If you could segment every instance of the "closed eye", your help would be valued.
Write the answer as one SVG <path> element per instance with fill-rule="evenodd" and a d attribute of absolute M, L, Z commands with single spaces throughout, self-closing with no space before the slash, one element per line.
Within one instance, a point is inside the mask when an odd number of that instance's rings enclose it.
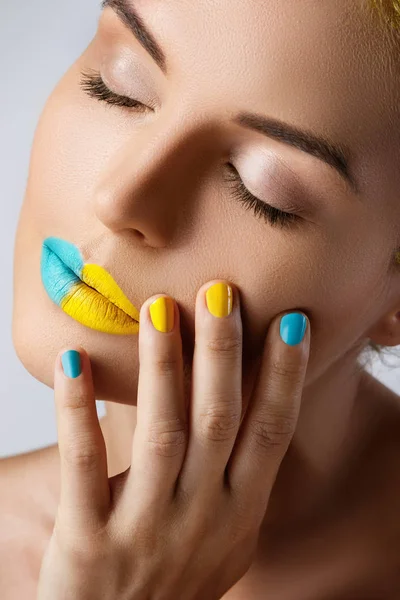
<path fill-rule="evenodd" d="M 226 163 L 227 168 L 224 172 L 224 181 L 231 183 L 234 192 L 234 196 L 245 205 L 246 209 L 252 210 L 256 216 L 260 216 L 269 224 L 273 226 L 277 226 L 283 229 L 290 229 L 300 224 L 303 219 L 296 214 L 282 211 L 270 205 L 256 197 L 246 188 L 238 172 L 232 163 Z"/>
<path fill-rule="evenodd" d="M 107 87 L 100 74 L 100 73 L 94 70 L 89 69 L 81 73 L 80 85 L 84 92 L 94 99 L 105 102 L 110 105 L 122 107 L 133 108 L 137 111 L 144 112 L 151 109 L 137 100 L 126 96 L 116 94 Z"/>
<path fill-rule="evenodd" d="M 230 183 L 233 190 L 233 196 L 237 198 L 247 209 L 252 211 L 257 217 L 261 217 L 270 225 L 279 227 L 283 229 L 291 228 L 303 220 L 298 215 L 282 211 L 270 205 L 254 196 L 246 187 L 241 179 L 239 174 L 235 167 L 230 163 L 228 163 L 224 172 L 224 181 Z M 98 71 L 89 69 L 82 71 L 81 76 L 80 85 L 84 92 L 90 97 L 113 106 L 128 108 L 142 113 L 148 110 L 152 110 L 137 100 L 129 97 L 117 94 L 108 88 Z"/>

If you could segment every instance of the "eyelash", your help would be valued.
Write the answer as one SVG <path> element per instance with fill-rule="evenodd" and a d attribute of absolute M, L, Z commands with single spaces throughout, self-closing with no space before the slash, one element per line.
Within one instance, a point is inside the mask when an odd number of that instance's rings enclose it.
<path fill-rule="evenodd" d="M 246 209 L 252 210 L 255 215 L 263 217 L 270 225 L 279 227 L 282 229 L 289 229 L 298 224 L 303 219 L 295 214 L 282 211 L 260 200 L 249 191 L 244 184 L 237 170 L 230 162 L 226 164 L 227 169 L 224 175 L 224 180 L 233 184 L 234 195 L 239 201 L 243 203 Z"/>
<path fill-rule="evenodd" d="M 148 108 L 138 101 L 134 99 L 114 93 L 107 87 L 99 73 L 93 70 L 81 71 L 81 76 L 80 85 L 84 92 L 93 98 L 111 105 L 122 107 L 134 108 L 136 110 L 140 112 L 145 112 Z"/>
<path fill-rule="evenodd" d="M 246 210 L 252 210 L 257 217 L 261 216 L 270 225 L 284 229 L 289 229 L 298 224 L 302 219 L 298 215 L 282 211 L 260 200 L 248 191 L 235 167 L 230 163 L 225 164 L 227 168 L 224 174 L 224 181 L 232 184 L 234 196 L 245 206 Z M 80 85 L 84 92 L 92 98 L 114 106 L 132 108 L 136 111 L 143 112 L 147 111 L 148 107 L 134 99 L 114 93 L 105 84 L 99 72 L 91 70 L 81 71 L 81 76 Z"/>

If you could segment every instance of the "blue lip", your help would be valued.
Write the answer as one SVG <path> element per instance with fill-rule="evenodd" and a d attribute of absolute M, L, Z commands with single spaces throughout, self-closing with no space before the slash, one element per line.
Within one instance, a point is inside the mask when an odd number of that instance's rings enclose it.
<path fill-rule="evenodd" d="M 95 330 L 116 335 L 125 335 L 138 334 L 140 315 L 139 311 L 126 296 L 110 273 L 100 265 L 92 264 L 84 264 L 83 258 L 78 249 L 74 245 L 60 238 L 50 237 L 45 239 L 42 246 L 41 267 L 42 282 L 49 297 L 56 304 L 67 314 L 85 326 Z"/>
<path fill-rule="evenodd" d="M 84 262 L 77 248 L 73 245 L 61 239 L 53 237 L 49 237 L 44 240 L 42 247 L 41 266 L 41 275 L 43 284 L 50 298 L 56 303 L 60 305 L 63 298 L 67 296 L 73 286 L 82 281 L 81 275 Z"/>

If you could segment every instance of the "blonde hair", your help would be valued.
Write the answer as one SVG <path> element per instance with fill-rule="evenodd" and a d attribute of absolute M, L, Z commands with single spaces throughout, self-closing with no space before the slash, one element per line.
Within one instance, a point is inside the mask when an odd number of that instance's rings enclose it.
<path fill-rule="evenodd" d="M 394 52 L 393 57 L 397 61 L 400 43 L 400 0 L 368 0 L 367 5 L 370 14 L 370 18 L 379 26 L 381 27 L 389 51 Z M 365 8 L 366 3 L 365 0 L 361 0 L 361 1 Z"/>
<path fill-rule="evenodd" d="M 372 8 L 377 11 L 386 24 L 395 29 L 400 29 L 400 0 L 369 0 Z"/>

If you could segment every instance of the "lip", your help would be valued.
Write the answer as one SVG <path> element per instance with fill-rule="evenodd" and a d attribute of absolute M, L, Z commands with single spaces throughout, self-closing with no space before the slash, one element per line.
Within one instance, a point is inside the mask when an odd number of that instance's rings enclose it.
<path fill-rule="evenodd" d="M 54 237 L 47 237 L 42 244 L 41 265 L 41 276 L 44 287 L 51 300 L 56 304 L 67 314 L 85 326 L 95 330 L 116 335 L 124 335 L 139 334 L 139 311 L 128 299 L 111 275 L 101 266 L 94 264 L 85 264 L 78 248 L 74 245 L 60 238 Z"/>

